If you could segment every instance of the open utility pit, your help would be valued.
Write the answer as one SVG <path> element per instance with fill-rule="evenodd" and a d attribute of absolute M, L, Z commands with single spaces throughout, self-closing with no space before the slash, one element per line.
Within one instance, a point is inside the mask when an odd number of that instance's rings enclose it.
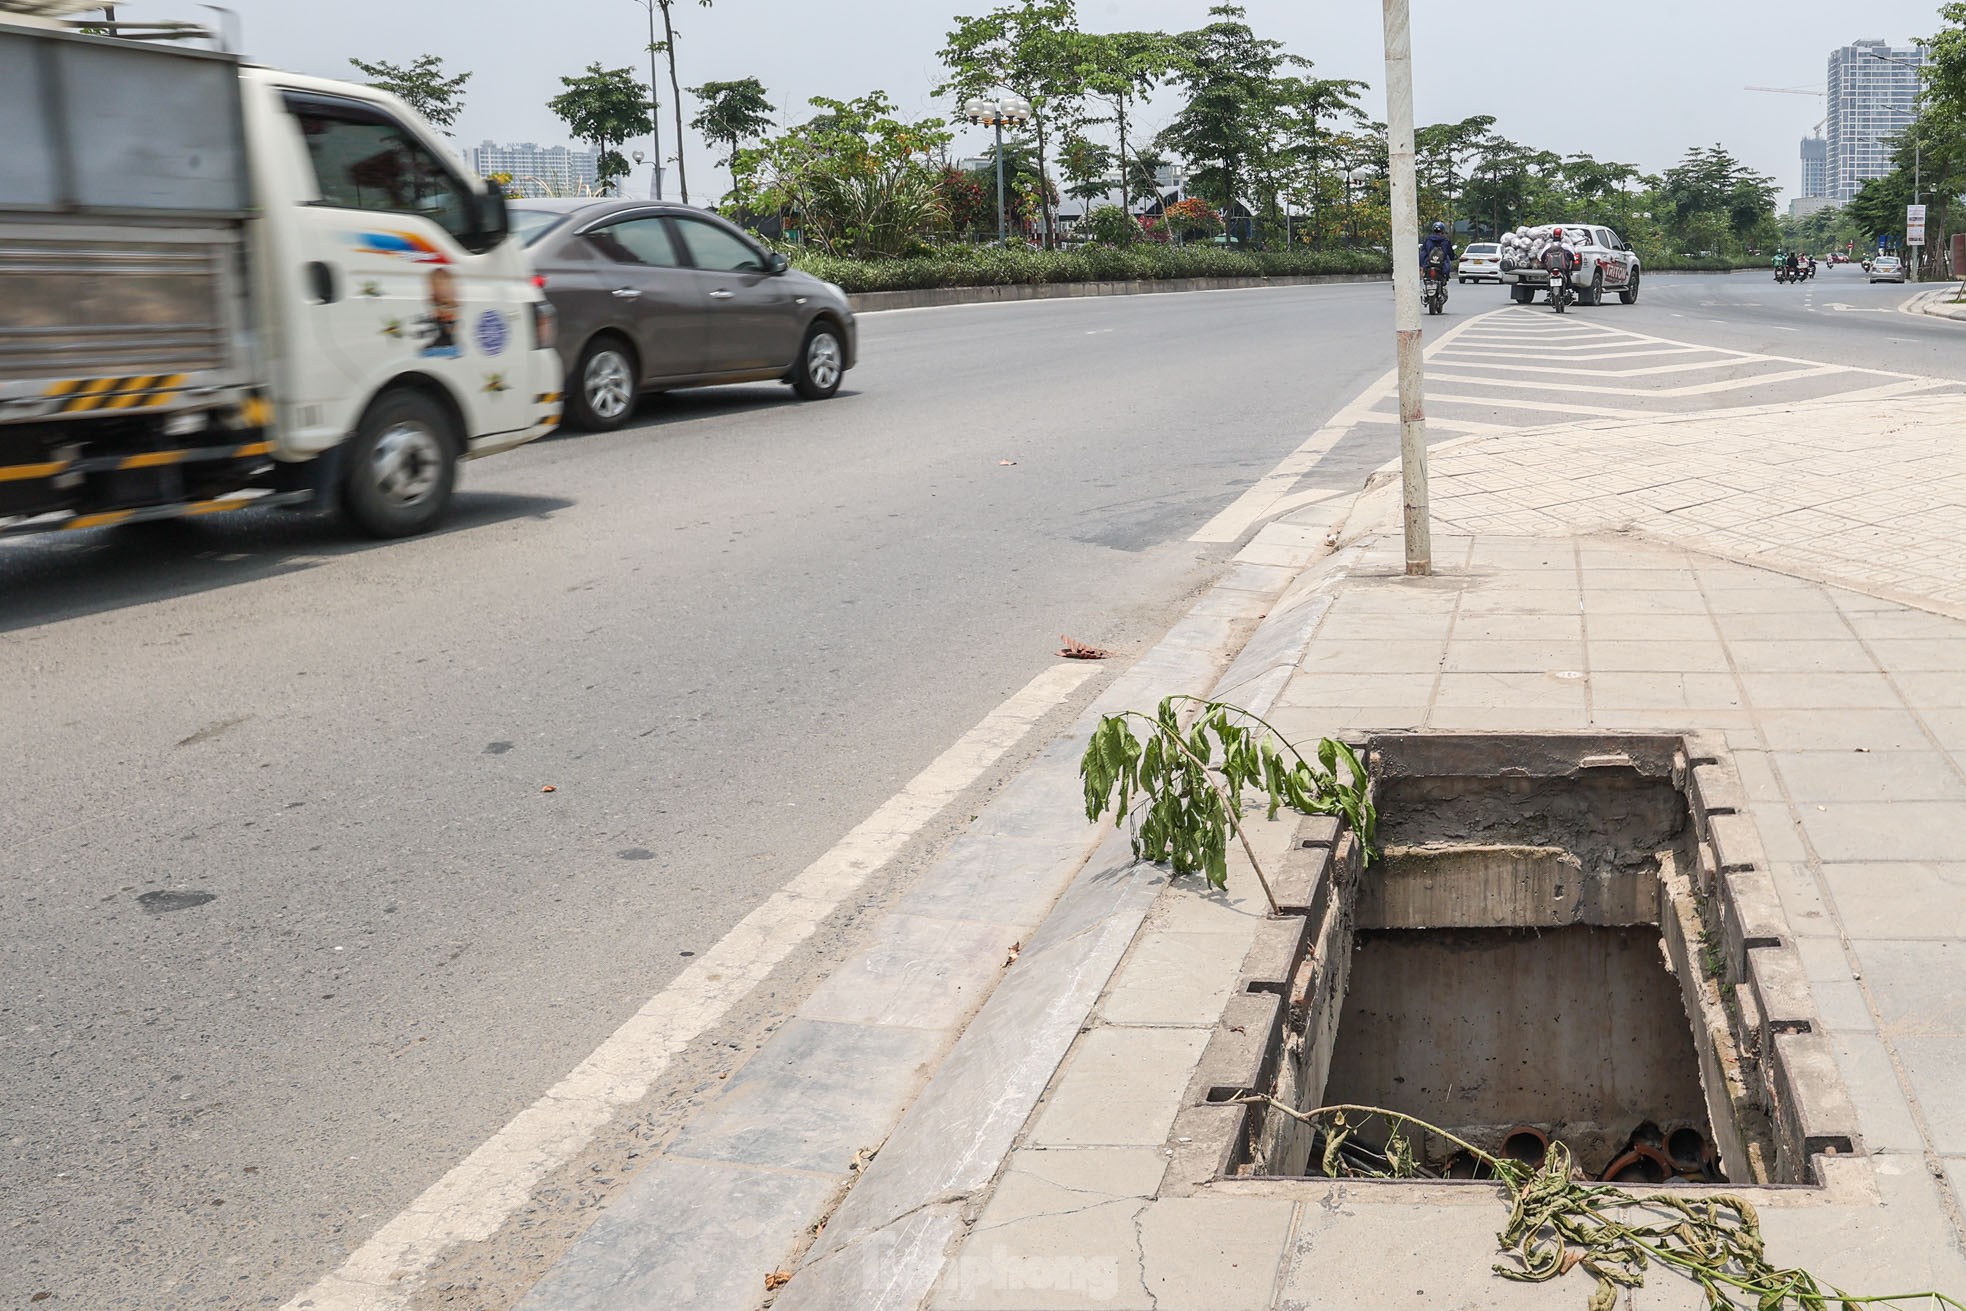
<path fill-rule="evenodd" d="M 1286 982 L 1245 978 L 1246 992 L 1275 998 L 1268 1042 L 1240 1090 L 1219 1079 L 1223 1061 L 1205 1067 L 1204 1099 L 1220 1103 L 1253 1086 L 1301 1109 L 1346 1103 L 1380 1107 L 1435 1125 L 1489 1153 L 1539 1161 L 1548 1141 L 1562 1141 L 1583 1175 L 1626 1183 L 1812 1183 L 1811 1157 L 1858 1152 L 1854 1123 L 1757 848 L 1720 755 L 1676 737 L 1395 735 L 1372 738 L 1366 748 L 1383 858 L 1364 868 L 1350 836 L 1296 853 L 1312 863 Z M 1323 1134 L 1288 1117 L 1248 1106 L 1225 1165 L 1233 1177 L 1317 1174 L 1322 1168 Z M 1486 1172 L 1443 1137 L 1416 1140 L 1426 1178 L 1470 1178 Z M 1384 1121 L 1361 1125 L 1345 1150 L 1369 1169 Z"/>

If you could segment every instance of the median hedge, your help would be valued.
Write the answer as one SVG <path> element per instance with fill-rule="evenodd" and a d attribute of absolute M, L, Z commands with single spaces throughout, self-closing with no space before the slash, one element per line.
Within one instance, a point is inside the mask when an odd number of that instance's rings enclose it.
<path fill-rule="evenodd" d="M 952 247 L 911 258 L 859 260 L 804 251 L 792 255 L 795 265 L 852 293 L 963 286 L 1226 277 L 1264 277 L 1390 273 L 1389 257 L 1372 252 L 1338 251 L 1244 252 L 1203 245 L 1175 247 L 1142 244 L 1128 247 L 1093 246 L 1057 251 L 988 247 Z"/>
<path fill-rule="evenodd" d="M 1653 272 L 1677 271 L 1690 272 L 1725 272 L 1743 269 L 1765 269 L 1771 266 L 1771 256 L 1739 257 L 1707 257 L 1676 255 L 1642 255 L 1641 259 L 1643 270 Z"/>

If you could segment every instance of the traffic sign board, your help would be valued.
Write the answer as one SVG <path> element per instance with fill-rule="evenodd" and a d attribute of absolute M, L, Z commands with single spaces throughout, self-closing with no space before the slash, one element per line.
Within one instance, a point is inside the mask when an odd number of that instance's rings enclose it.
<path fill-rule="evenodd" d="M 1907 205 L 1907 243 L 1913 245 L 1922 245 L 1925 241 L 1926 208 L 1924 204 Z"/>

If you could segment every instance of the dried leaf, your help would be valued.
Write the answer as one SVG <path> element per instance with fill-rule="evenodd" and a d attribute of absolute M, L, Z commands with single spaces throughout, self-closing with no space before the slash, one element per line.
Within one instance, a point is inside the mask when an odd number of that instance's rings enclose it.
<path fill-rule="evenodd" d="M 556 786 L 548 784 L 541 787 L 542 793 L 552 793 L 557 791 Z"/>
<path fill-rule="evenodd" d="M 1084 660 L 1099 660 L 1109 658 L 1112 652 L 1081 643 L 1067 635 L 1061 634 L 1061 640 L 1065 645 L 1057 652 L 1061 657 Z"/>
<path fill-rule="evenodd" d="M 1021 941 L 1013 943 L 1009 949 L 1005 965 L 1007 967 L 1015 962 L 1021 953 Z"/>
<path fill-rule="evenodd" d="M 789 1283 L 793 1277 L 790 1273 L 782 1270 L 775 1270 L 765 1276 L 765 1287 L 767 1291 L 775 1291 Z"/>

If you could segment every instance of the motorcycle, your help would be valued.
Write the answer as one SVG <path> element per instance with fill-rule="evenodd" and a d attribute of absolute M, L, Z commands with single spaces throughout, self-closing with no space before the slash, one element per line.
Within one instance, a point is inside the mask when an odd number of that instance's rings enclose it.
<path fill-rule="evenodd" d="M 1778 266 L 1774 272 L 1774 279 L 1776 283 L 1783 284 L 1798 280 L 1799 273 L 1784 266 Z"/>
<path fill-rule="evenodd" d="M 1550 274 L 1550 302 L 1554 311 L 1559 314 L 1564 313 L 1568 305 L 1576 300 L 1576 295 L 1567 271 L 1552 270 Z"/>
<path fill-rule="evenodd" d="M 1423 270 L 1423 301 L 1429 313 L 1435 315 L 1443 314 L 1447 299 L 1447 279 L 1442 263 L 1436 255 Z"/>

